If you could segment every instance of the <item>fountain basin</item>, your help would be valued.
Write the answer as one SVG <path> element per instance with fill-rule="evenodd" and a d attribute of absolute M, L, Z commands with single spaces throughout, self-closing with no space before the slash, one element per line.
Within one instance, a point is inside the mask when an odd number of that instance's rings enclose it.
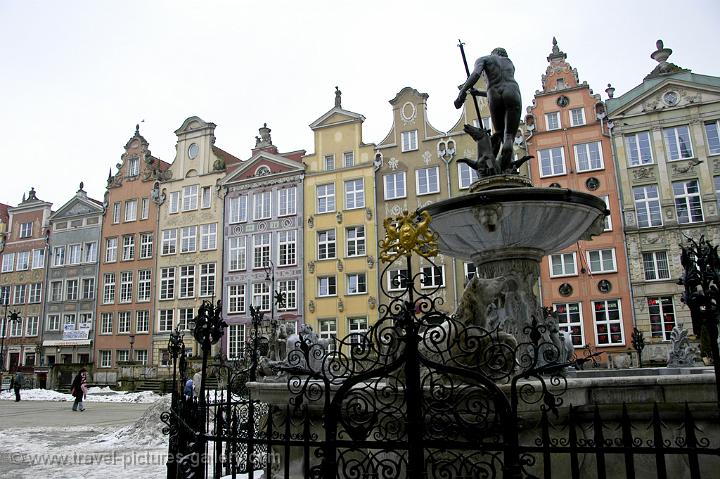
<path fill-rule="evenodd" d="M 517 187 L 488 190 L 473 193 L 435 203 L 421 209 L 432 216 L 432 230 L 438 232 L 438 248 L 443 254 L 473 262 L 477 265 L 511 259 L 525 259 L 538 262 L 546 255 L 562 249 L 580 240 L 587 240 L 603 231 L 605 216 L 609 214 L 603 200 L 593 195 L 567 189 L 531 187 Z"/>

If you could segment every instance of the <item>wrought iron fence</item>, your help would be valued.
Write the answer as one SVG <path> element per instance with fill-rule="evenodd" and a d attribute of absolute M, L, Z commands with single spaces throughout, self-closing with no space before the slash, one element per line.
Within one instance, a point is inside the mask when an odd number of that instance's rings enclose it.
<path fill-rule="evenodd" d="M 254 337 L 242 360 L 209 364 L 210 345 L 222 323 L 216 310 L 203 309 L 198 324 L 204 324 L 202 384 L 198 397 L 185 397 L 174 387 L 171 411 L 163 416 L 170 439 L 168 477 L 234 477 L 262 470 L 267 478 L 360 478 L 599 477 L 709 477 L 720 465 L 718 410 L 714 403 L 695 410 L 683 403 L 595 404 L 590 400 L 574 406 L 569 391 L 568 369 L 593 359 L 592 353 L 577 360 L 558 338 L 552 316 L 529 317 L 523 330 L 512 336 L 492 321 L 490 304 L 478 304 L 478 299 L 495 286 L 491 280 L 472 279 L 459 310 L 451 316 L 441 311 L 438 290 L 421 287 L 423 273 L 414 273 L 411 258 L 397 243 L 384 245 L 388 260 L 382 275 L 394 274 L 393 287 L 384 292 L 389 301 L 379 307 L 380 319 L 366 331 L 333 340 L 332 349 L 308 329 L 290 339 L 286 358 L 272 362 L 258 353 L 265 342 L 257 335 L 262 316 L 253 308 Z M 417 243 L 412 250 L 432 266 L 431 248 Z M 206 374 L 218 377 L 219 390 L 205 391 Z M 187 375 L 180 360 L 179 378 Z"/>

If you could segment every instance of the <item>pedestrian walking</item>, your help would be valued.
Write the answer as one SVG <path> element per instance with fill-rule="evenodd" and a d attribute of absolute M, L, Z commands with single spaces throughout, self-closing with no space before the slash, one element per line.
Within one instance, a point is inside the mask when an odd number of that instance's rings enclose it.
<path fill-rule="evenodd" d="M 185 399 L 185 400 L 189 400 L 192 397 L 193 393 L 193 380 L 190 378 L 188 378 L 185 384 L 183 392 Z"/>
<path fill-rule="evenodd" d="M 87 370 L 83 367 L 78 373 L 72 382 L 71 391 L 72 396 L 75 398 L 72 410 L 75 411 L 84 411 L 83 400 L 86 396 L 88 388 L 87 385 Z"/>
<path fill-rule="evenodd" d="M 10 388 L 14 390 L 15 396 L 15 402 L 19 402 L 21 399 L 20 391 L 24 383 L 24 376 L 22 372 L 17 371 L 15 375 L 11 379 Z"/>

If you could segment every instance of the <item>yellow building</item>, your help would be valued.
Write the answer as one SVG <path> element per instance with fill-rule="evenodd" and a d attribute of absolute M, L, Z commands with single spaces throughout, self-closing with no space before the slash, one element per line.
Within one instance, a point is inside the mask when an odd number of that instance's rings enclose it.
<path fill-rule="evenodd" d="M 197 345 L 190 337 L 188 323 L 194 316 L 203 300 L 217 300 L 221 294 L 223 235 L 223 199 L 219 194 L 218 181 L 224 177 L 227 169 L 235 166 L 241 161 L 215 145 L 214 125 L 194 116 L 185 120 L 181 127 L 175 132 L 178 138 L 175 159 L 167 171 L 162 186 L 164 201 L 159 210 L 158 245 L 155 308 L 157 314 L 153 334 L 153 357 L 156 365 L 170 365 L 167 350 L 169 333 L 177 326 L 186 333 L 185 345 L 194 349 L 193 353 L 198 354 Z"/>
<path fill-rule="evenodd" d="M 304 188 L 306 226 L 304 232 L 305 282 L 305 321 L 323 338 L 334 336 L 344 338 L 347 334 L 366 331 L 377 319 L 377 247 L 374 167 L 374 145 L 362 141 L 362 125 L 365 119 L 362 115 L 341 108 L 341 92 L 336 89 L 335 106 L 310 125 L 314 133 L 314 152 L 304 157 L 306 168 Z"/>

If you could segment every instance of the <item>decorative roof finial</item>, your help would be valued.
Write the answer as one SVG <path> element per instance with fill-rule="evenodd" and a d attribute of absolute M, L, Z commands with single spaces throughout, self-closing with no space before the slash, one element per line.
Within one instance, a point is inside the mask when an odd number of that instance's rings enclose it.
<path fill-rule="evenodd" d="M 669 57 L 672 53 L 672 49 L 664 47 L 664 43 L 660 38 L 656 43 L 657 50 L 651 54 L 651 58 L 655 60 L 659 63 L 665 63 Z"/>
<path fill-rule="evenodd" d="M 28 195 L 28 201 L 31 200 L 37 200 L 36 195 L 34 187 L 31 187 L 31 188 Z"/>
<path fill-rule="evenodd" d="M 609 99 L 612 99 L 614 96 L 615 89 L 609 82 L 608 85 L 605 91 L 608 96 Z"/>
<path fill-rule="evenodd" d="M 271 129 L 267 127 L 267 123 L 264 123 L 262 127 L 259 129 L 260 137 L 256 136 L 256 143 L 255 147 L 258 148 L 272 146 L 272 142 L 270 132 L 271 134 Z"/>
<path fill-rule="evenodd" d="M 139 136 L 139 124 L 136 124 L 136 128 L 135 133 L 136 136 Z"/>
<path fill-rule="evenodd" d="M 548 62 L 551 62 L 552 60 L 559 59 L 565 60 L 567 56 L 565 53 L 560 50 L 558 46 L 556 37 L 553 37 L 552 42 L 552 49 L 551 53 L 547 58 Z"/>
<path fill-rule="evenodd" d="M 337 85 L 335 88 L 335 107 L 337 108 L 341 108 L 341 97 L 342 93 L 339 89 Z"/>
<path fill-rule="evenodd" d="M 84 192 L 84 182 L 81 181 L 79 185 L 79 190 L 76 192 L 79 193 Z"/>

